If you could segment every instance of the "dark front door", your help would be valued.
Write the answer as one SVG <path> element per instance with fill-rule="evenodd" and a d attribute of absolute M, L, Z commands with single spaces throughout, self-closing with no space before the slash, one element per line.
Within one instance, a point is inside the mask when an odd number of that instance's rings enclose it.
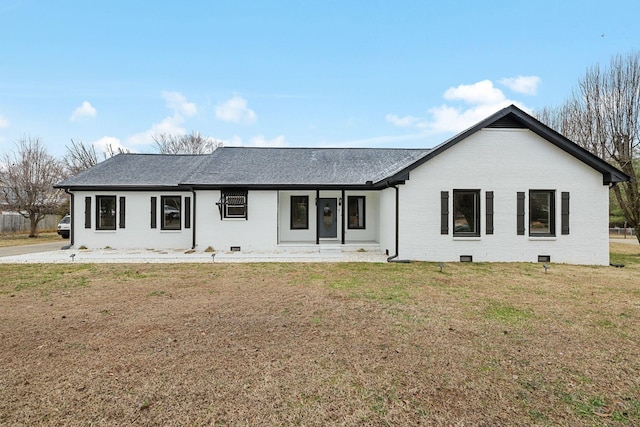
<path fill-rule="evenodd" d="M 319 198 L 317 207 L 318 209 L 319 233 L 319 238 L 337 238 L 337 198 Z"/>

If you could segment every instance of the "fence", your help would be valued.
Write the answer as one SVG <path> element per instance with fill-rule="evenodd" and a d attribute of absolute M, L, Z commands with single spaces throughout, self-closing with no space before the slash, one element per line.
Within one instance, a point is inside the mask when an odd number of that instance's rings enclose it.
<path fill-rule="evenodd" d="M 22 232 L 30 232 L 30 220 L 15 212 L 3 212 L 0 216 L 0 234 L 6 234 Z M 48 214 L 38 225 L 37 230 L 39 231 L 56 229 L 57 225 L 61 218 L 61 216 L 52 214 Z"/>
<path fill-rule="evenodd" d="M 635 238 L 635 229 L 633 228 L 626 228 L 616 227 L 614 228 L 609 228 L 609 233 L 610 237 L 631 238 Z"/>

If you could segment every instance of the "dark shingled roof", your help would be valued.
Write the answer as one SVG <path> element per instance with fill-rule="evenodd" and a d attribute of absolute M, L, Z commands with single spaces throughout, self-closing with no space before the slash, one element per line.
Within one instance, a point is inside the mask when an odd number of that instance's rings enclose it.
<path fill-rule="evenodd" d="M 278 148 L 222 147 L 207 155 L 120 154 L 60 183 L 57 187 L 67 188 L 98 187 L 151 187 L 208 186 L 212 187 L 235 186 L 349 186 L 363 186 L 369 181 L 376 183 L 400 172 L 427 154 L 427 149 Z"/>
<path fill-rule="evenodd" d="M 231 186 L 254 185 L 280 186 L 315 185 L 365 185 L 368 180 L 375 183 L 393 175 L 427 154 L 429 150 L 395 149 L 366 149 L 306 148 L 259 148 L 227 147 L 217 150 L 203 162 L 201 166 L 191 172 L 184 182 L 190 185 L 212 185 Z"/>
<path fill-rule="evenodd" d="M 132 154 L 118 154 L 75 176 L 69 178 L 59 183 L 56 187 L 66 188 L 93 187 L 148 187 L 155 186 L 174 187 L 179 186 L 184 177 L 201 164 L 205 156 L 191 155 Z"/>

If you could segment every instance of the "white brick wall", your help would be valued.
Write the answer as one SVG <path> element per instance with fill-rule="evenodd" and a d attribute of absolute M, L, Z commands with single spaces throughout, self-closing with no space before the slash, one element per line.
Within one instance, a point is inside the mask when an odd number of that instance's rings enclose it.
<path fill-rule="evenodd" d="M 278 209 L 278 200 L 277 191 L 249 191 L 247 199 L 248 207 L 248 219 L 221 219 L 218 207 L 216 205 L 220 198 L 220 191 L 197 191 L 197 249 L 203 250 L 210 246 L 219 251 L 229 251 L 232 246 L 240 246 L 243 252 L 260 251 L 275 251 L 277 247 Z"/>
<path fill-rule="evenodd" d="M 608 217 L 608 187 L 602 184 L 602 175 L 530 131 L 517 129 L 486 129 L 476 133 L 427 162 L 412 172 L 406 185 L 400 187 L 401 195 L 400 257 L 419 260 L 440 261 L 458 261 L 461 255 L 472 255 L 474 261 L 537 261 L 539 255 L 550 255 L 552 262 L 605 265 L 609 263 L 607 225 Z M 452 234 L 452 206 L 454 189 L 481 189 L 481 213 L 480 218 L 481 234 L 479 238 L 454 238 Z M 543 238 L 528 237 L 528 192 L 532 189 L 556 190 L 556 238 Z M 518 236 L 516 230 L 516 192 L 525 192 L 527 198 L 525 219 L 526 231 L 524 236 Z M 570 235 L 560 235 L 561 192 L 570 192 Z M 449 191 L 449 235 L 440 235 L 440 191 Z M 486 235 L 485 220 L 485 191 L 494 191 L 494 235 Z"/>
<path fill-rule="evenodd" d="M 108 246 L 112 248 L 177 249 L 189 249 L 192 244 L 192 229 L 184 229 L 184 209 L 185 197 L 193 197 L 192 192 L 148 192 L 144 191 L 122 192 L 74 192 L 74 247 L 101 248 Z M 161 224 L 162 209 L 161 202 L 161 196 L 175 196 L 182 196 L 183 213 L 181 218 L 182 224 L 181 230 L 161 230 Z M 95 216 L 96 204 L 96 195 L 116 196 L 116 230 L 96 230 L 96 220 Z M 123 195 L 126 199 L 126 220 L 124 229 L 118 228 L 119 210 L 119 199 Z M 157 229 L 151 229 L 150 225 L 151 197 L 157 197 Z M 91 221 L 92 225 L 90 229 L 84 228 L 85 211 L 85 199 L 88 196 L 92 197 L 91 208 Z"/>

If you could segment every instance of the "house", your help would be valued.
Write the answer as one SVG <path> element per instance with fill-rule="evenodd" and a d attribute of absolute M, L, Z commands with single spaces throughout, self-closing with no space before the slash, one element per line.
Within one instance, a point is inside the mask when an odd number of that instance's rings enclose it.
<path fill-rule="evenodd" d="M 275 148 L 222 147 L 206 155 L 120 154 L 56 185 L 71 194 L 72 228 L 71 245 L 92 248 L 187 248 L 250 252 L 297 252 L 365 249 L 386 252 L 392 260 L 546 262 L 608 265 L 608 229 L 609 188 L 630 177 L 555 132 L 515 106 L 509 106 L 433 149 Z"/>

